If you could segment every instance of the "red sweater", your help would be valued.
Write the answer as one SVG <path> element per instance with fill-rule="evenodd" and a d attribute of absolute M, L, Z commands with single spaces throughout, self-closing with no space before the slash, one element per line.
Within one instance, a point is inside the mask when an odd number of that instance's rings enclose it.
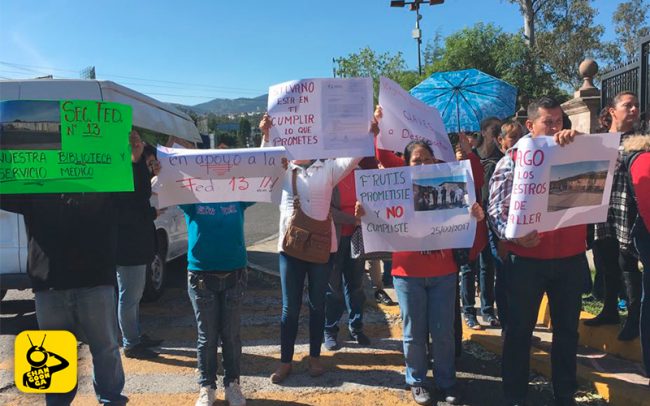
<path fill-rule="evenodd" d="M 458 268 L 453 258 L 452 249 L 445 249 L 426 253 L 418 252 L 397 252 L 392 255 L 392 276 L 415 277 L 432 277 L 443 276 L 457 272 Z M 385 167 L 394 167 L 405 166 L 405 162 L 403 158 L 397 156 L 391 151 L 376 148 L 376 153 L 378 161 Z M 482 182 L 483 176 L 478 176 L 475 172 L 476 163 L 472 162 L 472 166 L 473 174 L 475 179 L 480 178 Z M 487 233 L 485 233 L 485 238 L 479 251 L 484 247 L 487 242 Z M 477 157 L 475 157 L 478 162 L 478 168 L 482 169 Z M 478 238 L 475 238 L 475 245 L 477 245 Z M 480 186 L 474 185 L 480 190 Z M 480 233 L 477 227 L 477 235 Z"/>
<path fill-rule="evenodd" d="M 355 207 L 356 199 L 355 176 L 355 171 L 352 171 L 336 185 L 339 191 L 340 205 L 339 209 L 343 212 L 353 216 Z M 355 226 L 354 224 L 342 224 L 341 229 L 341 236 L 350 236 L 354 233 Z"/>
<path fill-rule="evenodd" d="M 648 230 L 650 230 L 650 152 L 644 152 L 634 159 L 630 169 L 634 191 L 636 197 L 638 212 Z"/>
<path fill-rule="evenodd" d="M 586 225 L 577 225 L 546 232 L 539 233 L 540 239 L 540 244 L 531 248 L 525 248 L 519 245 L 506 241 L 505 243 L 509 251 L 516 255 L 528 258 L 541 259 L 560 259 L 574 256 L 585 252 L 586 248 Z"/>

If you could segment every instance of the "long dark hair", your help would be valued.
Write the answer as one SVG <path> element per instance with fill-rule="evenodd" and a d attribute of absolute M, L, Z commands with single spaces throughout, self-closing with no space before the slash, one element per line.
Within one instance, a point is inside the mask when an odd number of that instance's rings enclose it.
<path fill-rule="evenodd" d="M 404 150 L 403 157 L 405 161 L 405 166 L 409 166 L 411 155 L 414 150 L 419 147 L 426 149 L 430 153 L 433 158 L 436 158 L 428 140 L 415 140 L 408 143 Z"/>

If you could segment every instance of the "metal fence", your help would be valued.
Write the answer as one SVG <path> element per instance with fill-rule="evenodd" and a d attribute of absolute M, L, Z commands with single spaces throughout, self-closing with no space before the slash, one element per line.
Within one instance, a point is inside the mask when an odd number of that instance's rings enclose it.
<path fill-rule="evenodd" d="M 650 51 L 650 36 L 646 36 L 640 40 L 639 46 L 639 58 L 629 64 L 614 70 L 608 72 L 603 75 L 601 81 L 601 107 L 605 107 L 610 100 L 618 93 L 622 91 L 631 91 L 636 93 L 639 98 L 641 118 L 642 122 L 646 122 L 650 117 L 650 79 L 649 75 Z"/>

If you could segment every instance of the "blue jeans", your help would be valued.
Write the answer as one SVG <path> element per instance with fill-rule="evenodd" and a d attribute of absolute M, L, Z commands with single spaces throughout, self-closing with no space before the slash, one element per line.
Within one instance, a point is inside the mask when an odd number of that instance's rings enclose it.
<path fill-rule="evenodd" d="M 347 306 L 349 323 L 349 332 L 354 333 L 361 332 L 363 328 L 363 309 L 365 298 L 362 285 L 364 271 L 365 260 L 351 258 L 350 253 L 350 237 L 343 236 L 340 240 L 338 252 L 335 257 L 333 266 L 326 295 L 326 309 L 325 332 L 329 334 L 336 335 L 338 331 L 338 324 L 344 312 L 344 306 Z"/>
<path fill-rule="evenodd" d="M 193 271 L 188 271 L 188 294 L 193 307 L 197 325 L 197 361 L 200 374 L 199 385 L 216 388 L 217 372 L 217 348 L 220 341 L 222 345 L 222 350 L 224 374 L 223 383 L 225 388 L 232 382 L 238 382 L 240 377 L 240 365 L 242 349 L 240 330 L 240 321 L 242 300 L 247 283 L 247 269 L 242 269 L 226 273 Z"/>
<path fill-rule="evenodd" d="M 395 276 L 393 282 L 400 306 L 400 311 L 403 324 L 403 344 L 406 367 L 406 383 L 411 386 L 426 386 L 426 375 L 428 371 L 427 348 L 430 334 L 432 339 L 432 351 L 434 362 L 434 377 L 436 386 L 442 389 L 447 389 L 455 385 L 455 360 L 454 321 L 457 277 L 456 272 L 445 276 L 426 278 Z"/>
<path fill-rule="evenodd" d="M 318 264 L 307 262 L 280 252 L 279 257 L 279 263 L 282 291 L 281 338 L 281 363 L 289 363 L 293 360 L 294 348 L 297 335 L 299 318 L 305 277 L 308 277 L 309 315 L 309 330 L 310 356 L 319 357 L 324 330 L 325 318 L 325 297 L 333 260 L 332 256 L 327 264 Z"/>
<path fill-rule="evenodd" d="M 491 251 L 488 245 L 479 255 L 479 259 L 468 264 L 461 265 L 460 269 L 461 279 L 461 297 L 464 315 L 476 315 L 475 302 L 475 283 L 478 276 L 480 290 L 481 312 L 484 315 L 494 315 L 494 266 Z"/>
<path fill-rule="evenodd" d="M 146 265 L 126 266 L 117 265 L 116 269 L 118 286 L 118 318 L 119 324 L 122 334 L 123 348 L 131 348 L 140 343 L 139 304 L 144 290 L 146 277 Z"/>
<path fill-rule="evenodd" d="M 650 376 L 650 233 L 643 227 L 639 227 L 635 229 L 634 242 L 644 268 L 642 279 L 642 289 L 640 325 L 640 335 L 643 354 L 643 360 L 647 376 Z"/>
<path fill-rule="evenodd" d="M 100 403 L 114 405 L 124 405 L 129 399 L 121 394 L 125 383 L 125 379 L 118 344 L 118 329 L 115 310 L 116 302 L 114 287 L 109 284 L 88 288 L 80 288 L 64 290 L 49 290 L 35 292 L 36 314 L 40 330 L 67 330 L 79 337 L 84 336 L 87 341 L 92 356 L 93 366 L 93 384 L 97 399 Z M 77 389 L 76 387 L 71 392 L 60 394 L 46 394 L 46 405 L 69 405 L 75 397 Z"/>
<path fill-rule="evenodd" d="M 581 305 L 581 294 L 583 282 L 584 253 L 572 257 L 557 259 L 542 260 L 510 255 L 510 263 L 506 270 L 506 286 L 508 298 L 508 320 L 503 349 L 502 365 L 503 385 L 506 401 L 523 403 L 526 397 L 528 385 L 531 337 L 536 323 L 539 308 L 544 292 L 547 293 L 553 327 L 551 358 L 553 390 L 556 398 L 573 397 L 577 387 L 576 372 L 576 356 L 578 341 L 578 323 Z"/>

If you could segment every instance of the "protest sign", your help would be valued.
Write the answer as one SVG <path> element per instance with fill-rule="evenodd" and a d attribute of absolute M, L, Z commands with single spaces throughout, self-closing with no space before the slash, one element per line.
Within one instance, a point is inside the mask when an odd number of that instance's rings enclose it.
<path fill-rule="evenodd" d="M 78 100 L 46 101 L 10 100 L 0 102 L 0 194 L 10 194 L 134 191 L 130 146 L 128 138 L 132 123 L 132 111 L 130 106 L 116 103 Z"/>
<path fill-rule="evenodd" d="M 158 207 L 164 207 L 181 204 L 240 201 L 261 202 L 279 202 L 284 171 L 282 160 L 286 155 L 284 148 L 267 148 L 218 150 L 177 149 L 158 146 L 158 158 L 161 168 L 156 184 Z"/>
<path fill-rule="evenodd" d="M 382 76 L 380 82 L 379 103 L 382 108 L 383 115 L 379 123 L 380 132 L 377 139 L 377 148 L 402 152 L 409 142 L 417 140 L 424 140 L 429 142 L 436 158 L 448 162 L 452 162 L 456 160 L 454 151 L 447 134 L 440 113 L 434 108 L 413 97 L 398 84 Z"/>
<path fill-rule="evenodd" d="M 391 252 L 433 250 L 452 248 L 469 248 L 473 243 L 476 227 L 476 221 L 470 214 L 470 208 L 476 200 L 473 179 L 469 160 L 458 162 L 411 166 L 372 170 L 355 170 L 357 199 L 363 206 L 365 213 L 361 220 L 365 252 L 387 251 Z"/>
<path fill-rule="evenodd" d="M 604 222 L 606 221 L 615 163 L 617 158 L 620 134 L 604 134 L 582 135 L 575 137 L 574 142 L 561 148 L 551 137 L 522 138 L 516 145 L 513 155 L 515 165 L 506 234 L 506 238 L 519 238 L 534 230 L 542 232 L 574 225 Z"/>
<path fill-rule="evenodd" d="M 373 95 L 372 80 L 368 78 L 338 78 L 334 79 L 307 79 L 286 82 L 269 87 L 268 106 L 268 113 L 271 117 L 273 126 L 270 131 L 270 142 L 272 146 L 284 146 L 290 159 L 314 159 L 344 157 L 374 156 L 374 147 L 370 129 L 373 112 Z"/>

